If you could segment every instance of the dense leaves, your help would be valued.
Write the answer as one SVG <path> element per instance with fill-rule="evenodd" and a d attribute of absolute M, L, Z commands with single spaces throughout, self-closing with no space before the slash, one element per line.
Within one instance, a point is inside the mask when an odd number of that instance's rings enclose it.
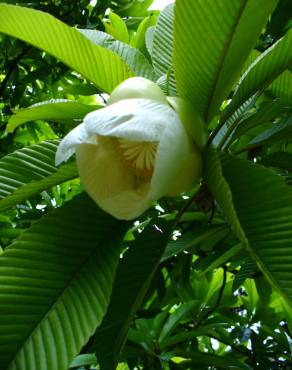
<path fill-rule="evenodd" d="M 178 0 L 157 11 L 157 2 L 132 0 L 18 2 L 10 0 L 0 3 L 0 323 L 0 368 L 6 370 L 99 369 L 103 370 L 254 369 L 290 369 L 292 365 L 292 189 L 292 105 L 291 3 L 286 0 L 240 0 L 196 1 Z M 83 191 L 74 157 L 60 166 L 55 166 L 55 156 L 60 140 L 92 111 L 103 108 L 115 85 L 133 75 L 145 77 L 158 84 L 169 98 L 169 104 L 179 110 L 188 132 L 197 135 L 206 122 L 207 146 L 200 145 L 203 157 L 203 177 L 189 192 L 176 197 L 160 199 L 133 222 L 118 221 L 100 210 Z M 189 101 L 181 106 L 176 97 Z M 166 158 L 170 169 L 173 162 Z"/>

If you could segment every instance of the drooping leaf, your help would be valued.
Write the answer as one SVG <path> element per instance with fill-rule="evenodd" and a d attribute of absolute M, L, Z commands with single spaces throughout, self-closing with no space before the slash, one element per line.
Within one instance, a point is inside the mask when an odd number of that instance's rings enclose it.
<path fill-rule="evenodd" d="M 262 132 L 250 141 L 249 146 L 255 147 L 254 146 L 266 145 L 270 145 L 277 142 L 282 142 L 291 141 L 292 135 L 292 116 L 289 117 L 285 119 L 284 119 L 280 122 L 275 124 L 270 128 Z"/>
<path fill-rule="evenodd" d="M 9 133 L 13 132 L 17 127 L 26 122 L 37 120 L 58 120 L 67 118 L 76 119 L 81 119 L 87 114 L 91 112 L 100 108 L 100 106 L 91 105 L 87 105 L 71 100 L 55 99 L 35 104 L 27 108 L 21 109 L 16 111 L 14 115 L 12 115 L 8 122 L 6 129 L 6 132 Z"/>
<path fill-rule="evenodd" d="M 42 142 L 41 144 L 33 145 L 16 151 L 4 157 L 0 161 L 0 211 L 13 206 L 39 193 L 44 190 L 61 183 L 69 180 L 78 176 L 76 165 L 72 162 L 61 166 L 59 168 L 55 167 L 55 154 L 59 143 L 56 139 L 55 141 Z"/>
<path fill-rule="evenodd" d="M 292 170 L 292 154 L 287 152 L 273 152 L 263 157 L 260 163 L 266 166 L 281 168 L 290 171 Z"/>
<path fill-rule="evenodd" d="M 228 141 L 228 144 L 232 143 L 234 140 L 242 135 L 246 132 L 253 128 L 269 122 L 273 119 L 278 117 L 284 113 L 288 108 L 286 103 L 279 99 L 276 100 L 264 102 L 260 105 L 259 109 L 246 117 L 246 118 L 241 120 L 235 128 L 230 137 Z"/>
<path fill-rule="evenodd" d="M 82 195 L 69 202 L 64 206 L 47 215 L 28 230 L 0 256 L 0 307 L 1 311 L 0 326 L 0 369 L 29 370 L 33 369 L 66 370 L 74 358 L 93 333 L 105 314 L 109 300 L 116 268 L 119 258 L 119 247 L 126 225 L 104 213 L 86 196 Z"/>
<path fill-rule="evenodd" d="M 253 48 L 261 31 L 277 2 L 273 0 L 269 1 L 263 0 L 257 1 L 243 0 L 236 0 L 229 2 L 222 0 L 215 2 L 211 0 L 201 1 L 194 1 L 182 0 L 176 2 L 175 10 L 174 55 L 175 75 L 179 94 L 193 102 L 197 109 L 207 121 L 210 121 L 229 92 L 234 83 L 239 76 L 246 59 Z"/>
<path fill-rule="evenodd" d="M 243 103 L 254 94 L 258 91 L 262 91 L 266 88 L 292 64 L 292 28 L 284 37 L 274 44 L 257 58 L 255 60 L 241 78 L 238 85 L 231 102 L 223 113 L 225 117 L 231 114 Z"/>
<path fill-rule="evenodd" d="M 254 104 L 258 96 L 257 94 L 256 94 L 242 104 L 224 123 L 224 120 L 219 120 L 218 125 L 212 133 L 213 138 L 212 143 L 216 146 L 221 146 L 225 144 L 226 140 L 232 132 L 237 126 L 240 122 L 249 116 L 249 110 Z"/>
<path fill-rule="evenodd" d="M 60 60 L 71 68 L 79 72 L 103 91 L 110 93 L 114 87 L 127 78 L 134 75 L 127 64 L 119 57 L 109 50 L 93 44 L 83 36 L 74 28 L 68 26 L 49 14 L 43 12 L 28 8 L 4 4 L 0 4 L 0 31 L 20 39 L 47 52 Z"/>
<path fill-rule="evenodd" d="M 250 252 L 267 278 L 287 301 L 291 304 L 292 296 L 292 254 L 292 189 L 285 183 L 284 179 L 270 170 L 246 160 L 226 155 L 222 156 L 222 171 L 219 161 L 213 151 L 207 151 L 206 158 L 208 165 L 205 174 L 208 185 L 223 210 L 226 217 L 230 222 L 239 238 Z"/>
<path fill-rule="evenodd" d="M 119 354 L 124 344 L 129 327 L 135 313 L 140 306 L 159 263 L 167 242 L 169 235 L 169 230 L 164 228 L 159 222 L 159 227 L 155 225 L 151 224 L 139 235 L 129 250 L 123 257 L 118 267 L 110 305 L 106 316 L 96 334 L 95 341 L 95 345 L 98 359 L 101 366 L 102 370 L 115 370 L 118 362 Z"/>

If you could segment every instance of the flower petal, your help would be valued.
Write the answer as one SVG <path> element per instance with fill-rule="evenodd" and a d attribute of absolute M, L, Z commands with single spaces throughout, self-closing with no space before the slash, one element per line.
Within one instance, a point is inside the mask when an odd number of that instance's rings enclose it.
<path fill-rule="evenodd" d="M 111 136 L 136 141 L 159 141 L 165 129 L 171 121 L 178 118 L 177 114 L 168 106 L 149 99 L 126 99 L 99 110 L 89 113 L 85 118 L 84 124 L 88 133 L 104 136 Z"/>
<path fill-rule="evenodd" d="M 83 143 L 88 143 L 88 144 L 96 142 L 95 137 L 89 135 L 87 131 L 84 126 L 84 122 L 76 127 L 66 135 L 60 143 L 57 150 L 56 155 L 55 161 L 56 165 L 58 165 L 63 162 L 68 160 L 75 152 L 75 149 L 76 145 Z"/>
<path fill-rule="evenodd" d="M 115 146 L 111 138 L 99 138 L 98 144 L 82 144 L 77 146 L 76 153 L 77 163 L 81 180 L 87 192 L 98 205 L 107 212 L 119 219 L 132 219 L 138 216 L 146 210 L 151 204 L 148 199 L 149 186 L 149 182 L 141 179 L 137 179 L 133 173 L 127 168 L 121 160 L 118 154 Z"/>
<path fill-rule="evenodd" d="M 201 158 L 200 154 L 191 141 L 177 115 L 176 119 L 169 120 L 166 130 L 165 130 L 157 149 L 156 162 L 153 175 L 151 182 L 151 190 L 149 194 L 149 198 L 156 199 L 166 195 L 177 195 L 184 191 L 190 190 L 191 187 L 201 174 Z"/>
<path fill-rule="evenodd" d="M 154 82 L 142 77 L 132 77 L 124 81 L 116 87 L 107 101 L 107 105 L 115 103 L 121 100 L 137 98 L 149 99 L 168 105 L 167 99 L 160 87 Z"/>

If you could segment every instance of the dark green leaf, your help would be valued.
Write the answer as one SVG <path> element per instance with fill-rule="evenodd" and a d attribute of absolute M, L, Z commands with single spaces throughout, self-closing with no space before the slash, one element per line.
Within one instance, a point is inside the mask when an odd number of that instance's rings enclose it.
<path fill-rule="evenodd" d="M 151 224 L 139 235 L 130 247 L 129 251 L 124 255 L 118 268 L 113 290 L 111 301 L 108 312 L 96 334 L 95 341 L 95 345 L 98 359 L 102 369 L 107 370 L 115 369 L 117 364 L 120 352 L 124 344 L 129 327 L 135 313 L 140 306 L 149 286 L 155 271 L 159 263 L 169 237 L 169 231 L 159 223 L 159 227 L 155 225 Z"/>
<path fill-rule="evenodd" d="M 0 308 L 1 312 L 0 327 L 0 359 L 1 369 L 16 369 L 29 370 L 33 369 L 66 370 L 74 358 L 92 335 L 105 314 L 109 301 L 116 268 L 119 258 L 120 243 L 125 229 L 124 223 L 116 220 L 99 210 L 95 204 L 86 196 L 82 195 L 44 217 L 27 231 L 0 256 Z"/>

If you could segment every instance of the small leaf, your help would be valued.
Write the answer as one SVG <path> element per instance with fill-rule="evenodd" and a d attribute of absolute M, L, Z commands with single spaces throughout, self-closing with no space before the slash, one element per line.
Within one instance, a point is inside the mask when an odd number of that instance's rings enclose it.
<path fill-rule="evenodd" d="M 31 121 L 38 120 L 58 120 L 67 118 L 76 119 L 82 119 L 87 114 L 91 112 L 100 108 L 100 106 L 88 105 L 82 104 L 76 101 L 68 100 L 55 99 L 35 104 L 27 108 L 16 110 L 9 120 L 6 129 L 6 133 L 10 133 L 14 131 L 17 127 L 24 123 Z"/>
<path fill-rule="evenodd" d="M 109 14 L 109 17 L 110 23 L 104 22 L 103 23 L 107 33 L 111 35 L 117 40 L 118 40 L 127 44 L 129 41 L 129 36 L 127 27 L 125 23 L 120 17 L 120 16 L 111 11 Z"/>
<path fill-rule="evenodd" d="M 75 163 L 69 163 L 64 165 L 59 168 L 55 167 L 55 156 L 59 141 L 54 141 L 42 142 L 41 144 L 33 145 L 16 151 L 0 159 L 0 210 L 5 210 L 53 186 L 79 176 L 77 170 Z"/>

